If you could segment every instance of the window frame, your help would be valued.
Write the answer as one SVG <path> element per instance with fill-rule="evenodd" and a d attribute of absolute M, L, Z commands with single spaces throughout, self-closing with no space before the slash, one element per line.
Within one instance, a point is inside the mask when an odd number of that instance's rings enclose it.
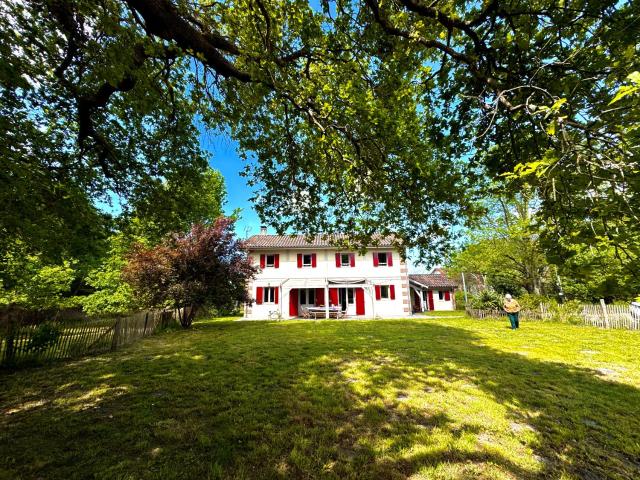
<path fill-rule="evenodd" d="M 378 252 L 377 257 L 378 255 L 378 266 L 388 266 L 388 253 L 386 252 Z M 381 259 L 381 256 L 384 256 L 384 263 Z"/>
<path fill-rule="evenodd" d="M 440 301 L 444 301 L 445 296 L 444 291 L 440 290 L 438 290 L 438 300 Z"/>
<path fill-rule="evenodd" d="M 265 286 L 267 287 L 263 287 L 263 304 L 275 304 L 275 289 L 278 287 Z M 271 295 L 268 294 L 271 293 Z"/>
<path fill-rule="evenodd" d="M 276 254 L 265 254 L 265 268 L 275 268 L 275 262 Z M 271 257 L 272 262 L 270 264 L 269 262 L 269 258 Z"/>
<path fill-rule="evenodd" d="M 340 266 L 343 267 L 350 267 L 351 265 L 350 253 L 340 253 Z M 345 263 L 345 259 L 346 257 L 346 261 Z"/>
<path fill-rule="evenodd" d="M 313 254 L 311 253 L 302 253 L 302 267 L 312 267 L 313 265 Z M 309 261 L 309 263 L 307 263 L 306 264 L 305 259 L 308 255 Z"/>
<path fill-rule="evenodd" d="M 390 300 L 390 285 L 380 285 L 380 300 Z M 385 290 L 386 292 L 386 297 L 385 294 Z"/>

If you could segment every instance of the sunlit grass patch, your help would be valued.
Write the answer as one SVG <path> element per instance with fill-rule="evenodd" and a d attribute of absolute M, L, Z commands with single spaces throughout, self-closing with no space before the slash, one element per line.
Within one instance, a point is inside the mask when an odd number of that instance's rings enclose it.
<path fill-rule="evenodd" d="M 414 479 L 507 478 L 634 478 L 640 476 L 640 362 L 637 356 L 640 338 L 636 332 L 610 331 L 547 323 L 525 323 L 514 333 L 501 321 L 454 318 L 427 318 L 418 320 L 249 322 L 213 319 L 196 324 L 191 331 L 173 331 L 150 338 L 120 352 L 65 364 L 1 374 L 2 390 L 0 409 L 0 478 L 299 478 L 410 478 Z"/>

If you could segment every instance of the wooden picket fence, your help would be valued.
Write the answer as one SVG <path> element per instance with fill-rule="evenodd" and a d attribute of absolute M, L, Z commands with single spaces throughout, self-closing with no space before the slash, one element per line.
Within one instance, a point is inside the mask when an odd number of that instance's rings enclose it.
<path fill-rule="evenodd" d="M 607 305 L 602 302 L 599 304 L 586 304 L 580 305 L 577 311 L 573 316 L 578 319 L 581 324 L 603 328 L 623 329 L 632 330 L 640 330 L 640 308 L 634 305 Z M 556 320 L 548 305 L 541 303 L 539 309 L 534 310 L 526 309 L 521 310 L 520 317 L 523 320 L 545 320 L 549 321 Z M 505 317 L 508 315 L 503 310 L 491 309 L 477 309 L 467 308 L 466 311 L 469 316 L 482 319 L 489 318 Z"/>
<path fill-rule="evenodd" d="M 60 320 L 31 324 L 20 314 L 8 316 L 4 325 L 0 326 L 0 366 L 13 366 L 23 363 L 38 363 L 52 360 L 73 358 L 91 354 L 117 350 L 121 346 L 129 344 L 140 338 L 154 334 L 160 329 L 176 321 L 177 316 L 175 311 L 149 311 L 134 314 L 130 316 L 110 319 L 86 319 Z"/>

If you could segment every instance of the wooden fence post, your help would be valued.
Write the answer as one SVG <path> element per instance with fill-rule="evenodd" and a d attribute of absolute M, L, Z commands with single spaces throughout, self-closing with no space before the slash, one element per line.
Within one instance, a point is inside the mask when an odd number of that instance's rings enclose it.
<path fill-rule="evenodd" d="M 6 365 L 12 365 L 14 361 L 15 351 L 15 338 L 17 330 L 17 323 L 14 316 L 10 310 L 7 314 L 7 318 L 6 345 L 4 355 L 3 363 Z"/>
<path fill-rule="evenodd" d="M 121 325 L 121 320 L 122 319 L 118 318 L 115 323 L 113 328 L 114 330 L 113 339 L 112 337 L 111 351 L 115 351 L 117 349 L 120 335 Z"/>
<path fill-rule="evenodd" d="M 606 305 L 604 299 L 600 299 L 600 304 L 603 312 L 604 320 L 606 328 L 610 328 L 608 313 Z"/>
<path fill-rule="evenodd" d="M 147 324 L 148 322 L 149 312 L 146 312 L 145 317 L 145 321 L 143 331 L 143 338 L 146 334 Z"/>

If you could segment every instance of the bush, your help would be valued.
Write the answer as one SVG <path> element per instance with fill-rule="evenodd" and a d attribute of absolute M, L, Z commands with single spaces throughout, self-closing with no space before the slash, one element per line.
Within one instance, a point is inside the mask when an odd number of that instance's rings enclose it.
<path fill-rule="evenodd" d="M 471 297 L 470 296 L 469 303 L 471 308 L 478 309 L 486 309 L 493 310 L 502 308 L 503 301 L 503 297 L 494 290 L 490 289 L 486 289 Z"/>

